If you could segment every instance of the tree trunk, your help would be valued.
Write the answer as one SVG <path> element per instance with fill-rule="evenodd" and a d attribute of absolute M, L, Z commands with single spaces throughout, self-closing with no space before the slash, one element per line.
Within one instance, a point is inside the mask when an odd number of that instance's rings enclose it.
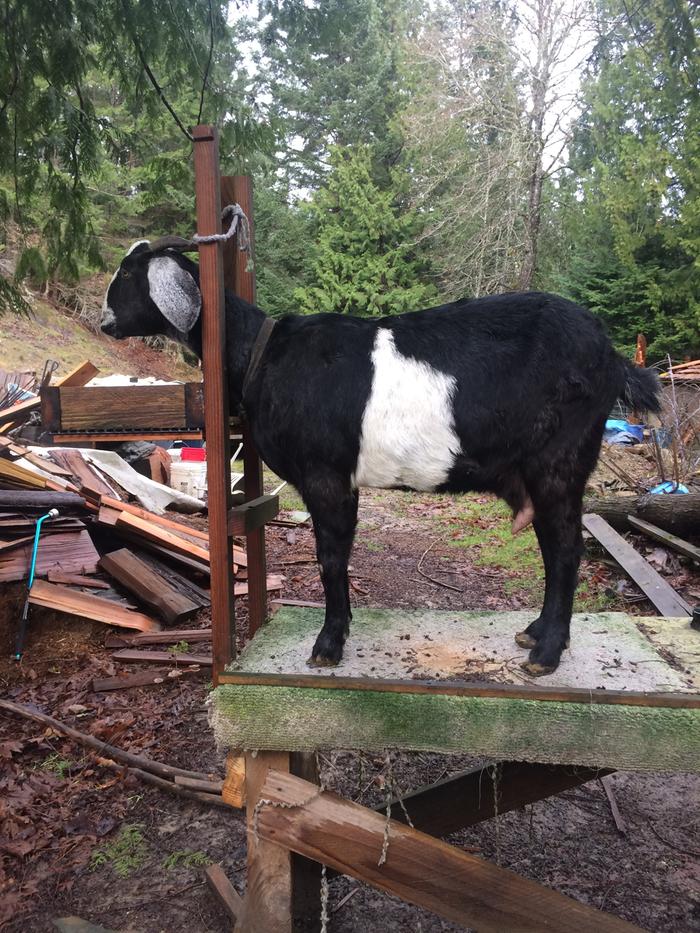
<path fill-rule="evenodd" d="M 628 513 L 676 534 L 697 534 L 700 529 L 700 493 L 691 493 L 686 495 L 646 495 L 641 497 L 621 496 L 602 498 L 586 498 L 583 505 L 584 513 L 591 512 L 601 515 L 617 530 L 632 530 L 627 520 Z"/>

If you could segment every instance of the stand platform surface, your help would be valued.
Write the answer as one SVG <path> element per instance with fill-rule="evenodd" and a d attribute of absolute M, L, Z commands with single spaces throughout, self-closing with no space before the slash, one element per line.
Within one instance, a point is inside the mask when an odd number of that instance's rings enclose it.
<path fill-rule="evenodd" d="M 572 622 L 572 640 L 557 671 L 543 678 L 530 678 L 519 666 L 528 654 L 512 638 L 532 620 L 533 612 L 441 612 L 425 610 L 356 609 L 343 659 L 336 668 L 311 668 L 306 663 L 323 621 L 323 610 L 285 606 L 258 633 L 221 679 L 210 700 L 210 719 L 219 745 L 225 748 L 298 751 L 334 748 L 377 752 L 390 748 L 633 770 L 700 771 L 700 634 L 684 619 L 632 617 L 620 612 L 576 614 Z"/>

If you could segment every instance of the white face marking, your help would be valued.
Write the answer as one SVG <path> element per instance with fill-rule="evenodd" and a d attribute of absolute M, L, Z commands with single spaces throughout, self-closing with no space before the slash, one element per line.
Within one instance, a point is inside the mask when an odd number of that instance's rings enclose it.
<path fill-rule="evenodd" d="M 134 242 L 129 249 L 126 254 L 126 256 L 130 255 L 137 247 L 143 244 L 147 244 L 148 245 L 151 241 L 143 239 L 145 240 L 139 240 Z"/>
<path fill-rule="evenodd" d="M 456 378 L 433 369 L 429 364 L 402 355 L 396 350 L 393 333 L 386 327 L 377 331 L 372 357 L 374 370 L 371 392 L 363 416 L 359 456 L 353 480 L 355 486 L 387 487 L 406 486 L 416 490 L 429 491 L 446 481 L 449 471 L 462 448 L 455 430 L 452 404 L 456 388 Z"/>
<path fill-rule="evenodd" d="M 117 277 L 119 270 L 117 270 L 114 274 L 105 292 L 102 307 L 102 315 L 100 323 L 100 326 L 105 326 L 116 322 L 116 317 L 113 310 L 108 306 L 108 294 L 111 286 Z"/>

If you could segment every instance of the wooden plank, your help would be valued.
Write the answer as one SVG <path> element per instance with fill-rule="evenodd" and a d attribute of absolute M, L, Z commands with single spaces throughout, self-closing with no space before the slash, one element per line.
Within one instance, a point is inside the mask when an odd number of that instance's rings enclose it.
<path fill-rule="evenodd" d="M 81 446 L 87 444 L 102 442 L 147 441 L 192 440 L 203 440 L 203 431 L 192 431 L 180 428 L 168 430 L 160 430 L 155 428 L 138 430 L 99 430 L 78 432 L 72 431 L 60 431 L 60 427 L 50 428 L 54 444 L 73 446 Z"/>
<path fill-rule="evenodd" d="M 212 633 L 210 628 L 204 629 L 184 629 L 170 630 L 154 633 L 138 633 L 134 634 L 128 633 L 118 634 L 110 633 L 106 636 L 104 644 L 108 648 L 120 648 L 151 644 L 177 644 L 184 641 L 190 643 L 207 642 L 211 641 Z"/>
<path fill-rule="evenodd" d="M 185 676 L 190 677 L 203 672 L 187 668 L 167 668 L 155 670 L 146 670 L 112 677 L 92 680 L 92 690 L 96 692 L 106 692 L 117 690 L 143 687 L 173 682 Z"/>
<path fill-rule="evenodd" d="M 100 561 L 101 568 L 147 605 L 158 613 L 170 624 L 179 624 L 198 612 L 199 606 L 184 596 L 153 569 L 127 549 L 123 548 L 103 556 Z"/>
<path fill-rule="evenodd" d="M 124 511 L 175 532 L 188 538 L 197 539 L 202 542 L 202 546 L 208 546 L 209 538 L 208 534 L 197 529 L 145 509 L 130 502 L 126 502 L 103 495 L 101 499 L 103 505 L 115 510 Z"/>
<path fill-rule="evenodd" d="M 112 654 L 113 659 L 125 662 L 133 662 L 142 661 L 150 663 L 158 663 L 167 662 L 191 665 L 212 666 L 212 655 L 198 655 L 167 651 L 148 651 L 126 648 Z"/>
<path fill-rule="evenodd" d="M 38 410 L 41 404 L 41 400 L 38 396 L 36 399 L 31 399 L 23 401 L 4 409 L 0 410 L 0 425 L 11 422 L 15 422 L 20 423 L 25 421 L 33 411 Z"/>
<path fill-rule="evenodd" d="M 290 769 L 290 756 L 286 751 L 274 752 L 259 752 L 255 755 L 246 753 L 246 805 L 248 840 L 248 871 L 246 901 L 245 933 L 291 933 L 293 926 L 292 914 L 293 884 L 292 855 L 289 850 L 263 837 L 256 827 L 256 804 L 262 795 L 262 789 L 271 768 L 277 773 Z"/>
<path fill-rule="evenodd" d="M 231 543 L 227 527 L 228 514 L 231 503 L 228 385 L 226 375 L 226 357 L 227 341 L 223 275 L 222 247 L 220 243 L 201 244 L 199 252 L 200 289 L 202 296 L 202 364 L 204 379 L 206 436 L 208 455 L 208 505 L 211 563 L 212 626 L 213 631 L 214 682 L 236 654 Z M 198 126 L 193 128 L 197 231 L 199 235 L 219 234 L 221 229 L 220 217 L 221 211 L 218 135 L 215 126 Z"/>
<path fill-rule="evenodd" d="M 111 495 L 114 491 L 110 485 L 105 481 L 91 465 L 86 462 L 77 450 L 64 450 L 54 447 L 51 451 L 51 457 L 60 465 L 69 471 L 72 476 L 76 478 L 78 484 L 90 492 L 99 496 L 103 494 Z"/>
<path fill-rule="evenodd" d="M 191 540 L 208 549 L 209 545 L 209 536 L 207 532 L 203 532 L 184 524 L 149 511 L 133 504 L 113 499 L 107 496 L 102 496 L 102 504 L 115 510 L 126 511 L 147 521 L 152 522 L 180 535 L 187 540 Z M 241 548 L 234 545 L 234 562 L 240 566 L 247 566 L 246 552 Z"/>
<path fill-rule="evenodd" d="M 88 388 L 68 387 L 60 389 L 61 422 L 59 427 L 63 431 L 81 431 L 107 429 L 144 429 L 156 427 L 160 430 L 186 427 L 185 400 L 184 384 L 169 385 L 129 386 L 97 386 Z"/>
<path fill-rule="evenodd" d="M 85 593 L 73 591 L 61 586 L 35 579 L 29 598 L 31 604 L 121 627 L 137 629 L 141 631 L 157 631 L 160 627 L 158 622 L 142 613 L 126 609 L 113 601 Z"/>
<path fill-rule="evenodd" d="M 91 361 L 87 360 L 77 366 L 64 376 L 57 379 L 54 385 L 60 387 L 83 387 L 100 372 L 99 370 Z"/>
<path fill-rule="evenodd" d="M 185 416 L 186 424 L 189 429 L 200 429 L 204 427 L 204 390 L 203 383 L 190 382 L 185 384 Z"/>
<path fill-rule="evenodd" d="M 282 588 L 282 578 L 278 575 L 271 574 L 267 576 L 266 583 L 266 591 L 276 591 Z M 243 596 L 248 595 L 250 600 L 250 582 L 237 582 L 234 586 L 234 596 Z"/>
<path fill-rule="evenodd" d="M 228 525 L 229 533 L 237 536 L 248 535 L 264 526 L 268 522 L 275 518 L 279 511 L 279 496 L 262 495 L 232 508 L 229 513 L 229 520 Z"/>
<path fill-rule="evenodd" d="M 210 889 L 218 902 L 228 916 L 234 923 L 243 919 L 245 902 L 235 889 L 227 877 L 221 865 L 215 864 L 208 866 L 205 871 L 205 876 Z"/>
<path fill-rule="evenodd" d="M 116 519 L 116 527 L 126 529 L 139 537 L 162 546 L 175 553 L 194 558 L 205 563 L 210 563 L 210 554 L 209 549 L 189 541 L 178 534 L 131 513 L 122 511 Z"/>
<path fill-rule="evenodd" d="M 700 549 L 688 542 L 650 523 L 638 518 L 633 515 L 627 515 L 628 522 L 635 529 L 641 531 L 653 539 L 662 543 L 686 557 L 700 564 Z"/>
<path fill-rule="evenodd" d="M 38 577 L 46 576 L 50 569 L 57 567 L 69 573 L 96 573 L 99 556 L 87 531 L 69 531 L 40 537 L 36 558 L 35 573 Z M 0 583 L 27 579 L 29 574 L 33 537 L 32 542 L 28 541 L 20 548 L 0 553 Z"/>
<path fill-rule="evenodd" d="M 368 677 L 349 677 L 340 675 L 256 673 L 245 671 L 227 671 L 220 679 L 221 684 L 273 687 L 284 689 L 313 689 L 358 692 L 451 696 L 586 704 L 593 705 L 616 705 L 667 708 L 700 709 L 700 696 L 693 693 L 652 692 L 564 687 L 552 687 L 492 682 L 388 679 Z"/>
<path fill-rule="evenodd" d="M 692 614 L 692 610 L 688 603 L 650 566 L 648 562 L 599 515 L 585 514 L 582 519 L 584 527 L 597 539 L 632 579 L 663 616 L 676 617 Z"/>
<path fill-rule="evenodd" d="M 415 828 L 434 836 L 442 837 L 464 828 L 581 785 L 611 772 L 607 769 L 585 768 L 548 764 L 505 761 L 474 769 L 417 789 L 402 796 L 403 804 Z M 394 798 L 391 808 L 392 818 L 402 823 L 408 822 L 399 800 Z M 385 813 L 386 807 L 377 807 L 377 812 Z"/>
<path fill-rule="evenodd" d="M 81 586 L 96 589 L 111 589 L 109 583 L 92 576 L 77 574 L 66 573 L 61 569 L 53 568 L 48 571 L 47 577 L 49 582 L 59 584 Z"/>
<path fill-rule="evenodd" d="M 409 827 L 391 821 L 386 859 L 382 860 L 386 818 L 366 808 L 340 798 L 290 774 L 270 770 L 257 798 L 272 801 L 259 807 L 257 823 L 260 839 L 283 846 L 435 913 L 455 923 L 487 933 L 501 933 L 505 930 L 521 933 L 541 933 L 542 929 L 565 933 L 640 933 L 638 926 L 606 914 Z"/>

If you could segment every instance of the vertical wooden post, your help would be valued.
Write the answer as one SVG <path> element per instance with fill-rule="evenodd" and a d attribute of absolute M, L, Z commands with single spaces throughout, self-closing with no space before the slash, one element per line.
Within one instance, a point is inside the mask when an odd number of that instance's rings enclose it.
<path fill-rule="evenodd" d="M 217 683 L 219 675 L 235 655 L 235 624 L 233 598 L 232 549 L 228 530 L 228 514 L 231 500 L 229 411 L 225 353 L 226 341 L 222 249 L 220 243 L 201 244 L 199 252 L 200 286 L 202 297 L 202 352 L 205 407 L 205 432 L 207 452 L 213 658 L 213 683 Z M 221 211 L 217 130 L 210 126 L 198 126 L 193 129 L 197 230 L 200 236 L 221 232 Z"/>
<path fill-rule="evenodd" d="M 287 752 L 258 752 L 255 756 L 246 753 L 246 787 L 248 866 L 243 933 L 292 933 L 292 855 L 290 850 L 259 838 L 255 831 L 256 805 L 261 796 L 260 791 L 266 779 L 268 770 L 289 771 L 291 755 Z"/>
<path fill-rule="evenodd" d="M 255 275 L 252 265 L 254 253 L 253 190 L 250 176 L 222 176 L 221 183 L 221 196 L 224 204 L 239 203 L 250 220 L 250 253 L 242 252 L 233 244 L 225 250 L 224 280 L 226 287 L 251 304 L 256 300 Z M 246 542 L 248 561 L 248 588 L 249 638 L 264 623 L 267 614 L 265 531 L 264 526 L 247 535 Z M 248 425 L 244 420 L 242 430 L 244 469 L 244 494 L 246 500 L 256 499 L 264 494 L 262 465 Z"/>
<path fill-rule="evenodd" d="M 246 753 L 245 770 L 245 789 L 248 836 L 248 871 L 244 921 L 241 925 L 241 933 L 317 933 L 320 929 L 320 888 L 321 868 L 320 864 L 260 838 L 255 831 L 255 812 L 269 769 L 288 772 L 314 783 L 319 782 L 315 754 L 260 751 L 255 756 Z"/>

